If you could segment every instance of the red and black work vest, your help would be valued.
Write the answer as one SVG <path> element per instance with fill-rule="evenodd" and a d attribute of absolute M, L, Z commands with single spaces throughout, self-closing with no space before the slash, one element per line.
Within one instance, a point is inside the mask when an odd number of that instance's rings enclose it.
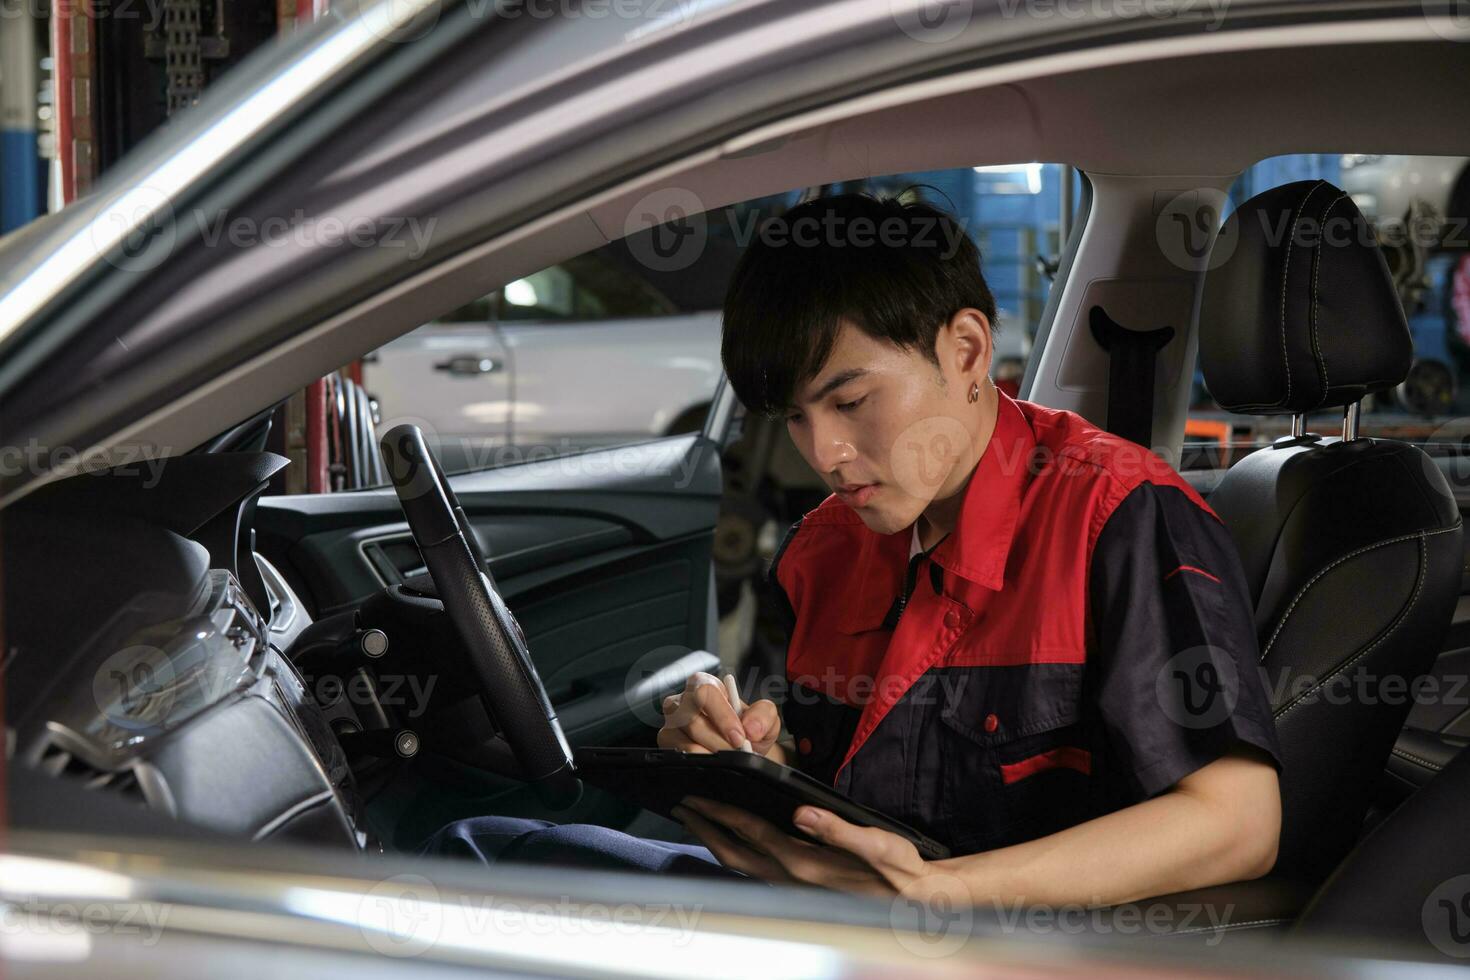
<path fill-rule="evenodd" d="M 869 530 L 854 511 L 833 495 L 792 525 L 772 564 L 768 580 L 791 613 L 783 719 L 797 746 L 796 767 L 966 853 L 1039 837 L 1144 798 L 1244 738 L 1276 754 L 1275 734 L 1259 680 L 1250 669 L 1256 639 L 1238 558 L 1219 519 L 1182 477 L 1157 455 L 1071 414 L 1000 394 L 994 432 L 967 486 L 955 528 L 927 553 L 910 558 L 911 530 L 885 535 Z M 1245 664 L 1235 716 L 1214 727 L 1181 725 L 1153 699 L 1156 678 L 1182 642 L 1214 643 Z M 1093 554 L 1107 527 L 1107 572 Z M 1109 620 L 1100 643 L 1097 609 Z"/>

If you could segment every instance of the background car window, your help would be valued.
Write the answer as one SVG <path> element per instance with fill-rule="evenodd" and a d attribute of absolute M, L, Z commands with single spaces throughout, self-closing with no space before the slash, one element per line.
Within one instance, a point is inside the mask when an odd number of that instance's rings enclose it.
<path fill-rule="evenodd" d="M 597 320 L 630 317 L 656 317 L 676 315 L 680 311 L 674 303 L 641 275 L 630 274 L 626 263 L 600 253 L 589 253 L 508 284 L 491 299 L 498 303 L 499 319 L 504 321 L 521 320 Z"/>
<path fill-rule="evenodd" d="M 1344 189 L 1371 223 L 1398 289 L 1413 339 L 1414 357 L 1406 381 L 1392 390 L 1367 397 L 1361 407 L 1359 432 L 1418 444 L 1433 456 L 1470 456 L 1470 157 L 1360 154 L 1271 157 L 1246 170 L 1230 192 L 1233 206 L 1268 188 L 1296 180 L 1324 179 Z M 1224 412 L 1211 397 L 1200 370 L 1196 370 L 1181 467 L 1187 470 L 1223 470 L 1248 453 L 1290 433 L 1290 416 L 1246 416 Z M 1341 411 L 1335 410 L 1307 417 L 1307 431 L 1327 436 L 1341 433 Z"/>
<path fill-rule="evenodd" d="M 594 297 L 580 298 L 570 271 L 565 266 L 555 266 L 507 284 L 499 294 L 500 320 L 571 320 L 579 315 L 600 318 L 606 314 Z"/>

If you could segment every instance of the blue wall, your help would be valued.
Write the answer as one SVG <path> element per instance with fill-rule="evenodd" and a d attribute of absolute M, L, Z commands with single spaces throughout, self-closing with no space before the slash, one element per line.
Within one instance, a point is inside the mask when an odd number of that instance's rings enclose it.
<path fill-rule="evenodd" d="M 36 131 L 20 129 L 0 129 L 0 235 L 9 232 L 37 218 L 44 211 L 44 163 L 39 156 Z"/>

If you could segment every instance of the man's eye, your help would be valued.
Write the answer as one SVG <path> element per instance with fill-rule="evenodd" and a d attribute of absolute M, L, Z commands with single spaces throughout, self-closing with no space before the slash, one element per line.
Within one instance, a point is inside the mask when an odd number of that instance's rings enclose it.
<path fill-rule="evenodd" d="M 839 411 L 848 412 L 854 409 L 866 399 L 866 395 L 853 401 L 845 403 L 840 403 L 836 406 Z"/>
<path fill-rule="evenodd" d="M 800 422 L 802 417 L 798 414 L 794 414 L 786 417 L 786 422 L 789 424 L 796 424 Z"/>

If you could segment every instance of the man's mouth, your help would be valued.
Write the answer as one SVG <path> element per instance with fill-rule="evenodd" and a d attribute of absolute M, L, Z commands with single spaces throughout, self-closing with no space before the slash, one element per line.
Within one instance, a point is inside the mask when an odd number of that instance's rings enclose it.
<path fill-rule="evenodd" d="M 876 483 L 868 484 L 855 484 L 840 486 L 835 492 L 843 502 L 853 507 L 860 507 L 866 504 L 877 491 L 880 485 Z"/>

